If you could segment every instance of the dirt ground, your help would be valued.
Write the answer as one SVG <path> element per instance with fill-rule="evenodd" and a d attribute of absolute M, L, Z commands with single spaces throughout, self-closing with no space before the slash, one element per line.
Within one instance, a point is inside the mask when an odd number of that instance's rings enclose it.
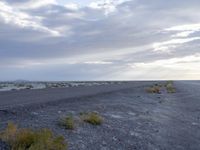
<path fill-rule="evenodd" d="M 98 93 L 97 95 L 89 96 L 84 96 L 77 98 L 71 98 L 53 103 L 30 106 L 24 106 L 0 111 L 0 129 L 4 129 L 8 121 L 13 121 L 21 127 L 38 128 L 50 128 L 56 133 L 64 136 L 69 144 L 69 150 L 200 150 L 200 81 L 175 81 L 174 85 L 176 89 L 176 93 L 167 93 L 163 88 L 161 94 L 157 94 L 147 93 L 145 89 L 149 86 L 149 82 L 146 84 L 141 84 L 137 82 L 138 86 L 127 89 L 106 93 Z M 81 112 L 92 112 L 94 111 L 99 113 L 104 119 L 103 124 L 99 126 L 95 126 L 81 121 L 77 121 L 75 130 L 66 130 L 58 125 L 58 120 L 63 116 L 72 115 L 79 120 Z M 0 141 L 0 148 L 4 146 Z"/>

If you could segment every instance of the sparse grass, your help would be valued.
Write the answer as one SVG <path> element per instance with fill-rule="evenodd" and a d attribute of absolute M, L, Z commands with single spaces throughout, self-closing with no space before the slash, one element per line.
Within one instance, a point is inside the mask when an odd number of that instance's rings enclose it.
<path fill-rule="evenodd" d="M 171 81 L 167 81 L 165 84 L 166 87 L 168 84 L 173 84 L 175 82 Z"/>
<path fill-rule="evenodd" d="M 7 128 L 3 131 L 0 134 L 0 139 L 8 143 L 11 148 L 11 150 L 66 150 L 67 148 L 67 142 L 66 144 L 63 136 L 55 136 L 51 130 L 47 129 L 34 130 L 26 128 L 18 129 L 16 125 L 12 123 L 8 123 Z"/>
<path fill-rule="evenodd" d="M 146 89 L 147 92 L 150 93 L 155 93 L 160 94 L 161 92 L 161 88 L 165 88 L 168 94 L 169 93 L 175 93 L 176 91 L 176 89 L 173 84 L 173 81 L 167 81 L 166 83 L 162 85 L 163 84 L 156 84 Z"/>
<path fill-rule="evenodd" d="M 83 121 L 89 123 L 93 125 L 101 125 L 103 122 L 103 118 L 98 114 L 94 112 L 89 112 L 91 113 L 82 113 L 81 115 L 81 119 L 82 117 Z"/>
<path fill-rule="evenodd" d="M 175 87 L 174 86 L 172 81 L 168 81 L 165 86 L 168 93 L 175 93 L 176 91 Z"/>
<path fill-rule="evenodd" d="M 160 90 L 160 86 L 155 85 L 153 86 L 148 88 L 145 90 L 149 93 L 155 93 L 160 94 L 161 93 Z"/>
<path fill-rule="evenodd" d="M 64 127 L 66 129 L 71 129 L 71 130 L 75 128 L 75 123 L 74 119 L 72 115 L 68 116 L 61 118 L 60 123 L 59 121 L 59 125 Z"/>

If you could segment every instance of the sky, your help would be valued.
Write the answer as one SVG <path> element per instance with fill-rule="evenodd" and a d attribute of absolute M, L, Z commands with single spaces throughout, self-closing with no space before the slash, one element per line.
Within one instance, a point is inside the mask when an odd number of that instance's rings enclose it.
<path fill-rule="evenodd" d="M 24 79 L 22 80 L 29 80 L 40 81 L 45 80 L 49 81 L 86 80 L 185 80 L 195 80 L 200 79 L 200 0 L 99 0 L 0 0 L 0 81 Z"/>

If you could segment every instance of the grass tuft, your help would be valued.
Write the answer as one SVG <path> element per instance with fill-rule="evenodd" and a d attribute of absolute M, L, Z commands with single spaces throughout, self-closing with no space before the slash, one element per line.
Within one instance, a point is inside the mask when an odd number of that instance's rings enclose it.
<path fill-rule="evenodd" d="M 150 93 L 155 93 L 160 94 L 161 92 L 162 87 L 164 91 L 165 88 L 167 92 L 168 93 L 175 93 L 176 92 L 176 88 L 174 86 L 173 81 L 167 81 L 166 83 L 162 85 L 163 84 L 156 84 L 146 89 L 147 92 Z"/>
<path fill-rule="evenodd" d="M 103 118 L 98 114 L 94 112 L 90 112 L 92 113 L 85 113 L 81 115 L 82 118 L 84 122 L 91 123 L 89 124 L 96 125 L 101 125 L 103 122 Z"/>
<path fill-rule="evenodd" d="M 59 123 L 59 125 L 64 127 L 65 129 L 69 129 L 73 130 L 75 127 L 75 122 L 73 116 L 67 116 L 63 118 L 62 118 Z"/>
<path fill-rule="evenodd" d="M 160 86 L 155 85 L 153 86 L 148 88 L 145 90 L 149 93 L 155 93 L 160 94 L 161 93 L 160 90 Z"/>
<path fill-rule="evenodd" d="M 170 81 L 172 82 L 168 81 L 165 86 L 168 93 L 175 93 L 176 91 L 175 87 L 174 86 L 172 81 Z"/>
<path fill-rule="evenodd" d="M 66 150 L 67 148 L 67 144 L 66 144 L 63 136 L 55 136 L 51 130 L 47 129 L 34 130 L 26 128 L 18 129 L 16 125 L 12 123 L 8 123 L 7 128 L 3 131 L 0 134 L 0 139 L 5 142 L 8 143 L 12 150 Z"/>

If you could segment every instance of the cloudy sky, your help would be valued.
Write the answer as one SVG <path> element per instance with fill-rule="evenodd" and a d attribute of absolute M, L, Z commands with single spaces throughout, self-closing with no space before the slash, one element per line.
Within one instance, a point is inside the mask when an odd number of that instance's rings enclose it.
<path fill-rule="evenodd" d="M 140 80 L 163 79 L 200 79 L 200 0 L 99 0 L 0 0 L 0 80 L 15 80 L 19 79 L 30 80 Z"/>

